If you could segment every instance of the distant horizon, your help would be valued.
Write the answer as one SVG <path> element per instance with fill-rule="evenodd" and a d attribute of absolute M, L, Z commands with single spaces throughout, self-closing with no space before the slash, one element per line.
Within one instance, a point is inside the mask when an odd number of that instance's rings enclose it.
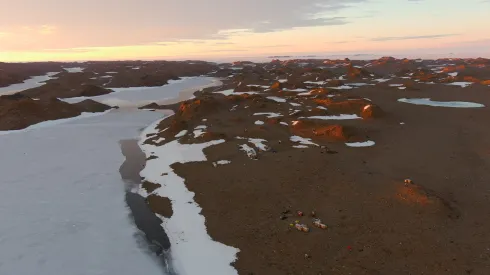
<path fill-rule="evenodd" d="M 310 53 L 298 53 L 290 54 L 250 56 L 232 56 L 208 57 L 164 57 L 124 59 L 99 59 L 77 60 L 48 60 L 26 61 L 6 61 L 0 60 L 0 63 L 37 63 L 48 62 L 71 63 L 102 62 L 120 62 L 143 61 L 200 61 L 220 63 L 228 63 L 236 61 L 267 62 L 273 59 L 286 60 L 291 58 L 296 59 L 343 59 L 347 58 L 351 60 L 369 60 L 378 59 L 382 57 L 393 57 L 399 59 L 407 58 L 408 59 L 424 59 L 426 60 L 458 58 L 464 59 L 485 58 L 490 59 L 490 52 L 488 53 L 431 53 L 419 54 L 409 53 L 405 54 L 401 53 L 388 53 L 384 54 L 380 53 L 321 53 L 314 54 Z"/>

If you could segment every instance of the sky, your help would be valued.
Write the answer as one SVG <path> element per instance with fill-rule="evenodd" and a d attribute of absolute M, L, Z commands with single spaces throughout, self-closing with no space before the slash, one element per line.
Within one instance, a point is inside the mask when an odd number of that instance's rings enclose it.
<path fill-rule="evenodd" d="M 94 0 L 15 0 L 0 0 L 0 61 L 9 62 L 44 61 L 124 60 L 133 59 L 218 59 L 230 57 L 247 57 L 277 55 L 332 55 L 367 54 L 421 56 L 430 54 L 490 57 L 490 0 L 302 0 Z"/>

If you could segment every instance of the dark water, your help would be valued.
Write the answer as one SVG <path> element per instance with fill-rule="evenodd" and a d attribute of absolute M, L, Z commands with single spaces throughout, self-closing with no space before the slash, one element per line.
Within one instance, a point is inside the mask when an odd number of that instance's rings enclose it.
<path fill-rule="evenodd" d="M 131 217 L 137 227 L 142 233 L 148 250 L 157 255 L 164 270 L 164 274 L 175 274 L 171 265 L 170 252 L 170 242 L 167 235 L 161 225 L 162 221 L 150 209 L 144 197 L 132 192 L 131 189 L 139 187 L 141 180 L 139 173 L 144 167 L 146 161 L 146 157 L 139 147 L 136 140 L 124 140 L 120 142 L 122 154 L 127 158 L 120 168 L 120 173 L 122 178 L 126 184 L 125 200 L 131 212 Z"/>

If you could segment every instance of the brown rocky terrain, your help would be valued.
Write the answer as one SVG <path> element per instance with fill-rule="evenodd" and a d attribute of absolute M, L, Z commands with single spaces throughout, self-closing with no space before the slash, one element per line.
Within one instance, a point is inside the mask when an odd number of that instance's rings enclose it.
<path fill-rule="evenodd" d="M 18 130 L 43 121 L 74 117 L 79 115 L 83 112 L 102 112 L 110 109 L 110 107 L 100 103 L 90 100 L 86 100 L 76 104 L 70 104 L 54 98 L 48 99 L 35 100 L 22 94 L 14 94 L 16 95 L 4 96 L 0 96 L 0 130 Z"/>
<path fill-rule="evenodd" d="M 447 85 L 458 79 L 449 80 L 444 67 L 455 66 L 463 76 L 474 60 L 437 60 L 425 61 L 385 58 L 375 61 L 355 62 L 356 66 L 375 65 L 363 67 L 363 71 L 354 69 L 350 60 L 328 61 L 280 61 L 244 67 L 227 79 L 219 90 L 224 94 L 206 90 L 176 108 L 176 114 L 159 125 L 160 134 L 149 137 L 146 142 L 160 145 L 178 138 L 180 143 L 197 143 L 224 138 L 224 143 L 204 149 L 208 161 L 173 165 L 173 169 L 186 180 L 186 184 L 203 210 L 209 235 L 215 240 L 240 249 L 235 267 L 242 274 L 484 274 L 490 273 L 490 224 L 484 217 L 490 216 L 488 186 L 490 178 L 490 143 L 486 137 L 490 134 L 486 120 L 490 115 L 488 107 L 475 109 L 422 106 L 398 102 L 398 98 L 430 98 L 434 100 L 478 102 L 490 107 L 489 87 L 478 83 L 488 77 L 484 60 L 478 61 L 482 70 L 470 86 Z M 347 147 L 345 142 L 376 141 L 374 146 L 362 148 Z M 300 232 L 293 226 L 296 220 L 310 227 L 310 233 Z M 149 203 L 162 214 L 168 205 L 154 201 Z M 245 143 L 256 151 L 251 157 L 239 149 Z M 357 119 L 312 119 L 355 114 Z M 304 137 L 315 144 L 299 145 L 292 136 Z M 328 228 L 315 228 L 312 221 L 319 217 Z M 230 160 L 230 164 L 216 166 L 211 164 L 220 160 Z M 265 149 L 249 139 L 261 139 Z M 349 70 L 355 77 L 348 79 Z M 377 81 L 382 76 L 387 82 Z M 325 64 L 336 68 L 324 68 Z"/>
<path fill-rule="evenodd" d="M 33 76 L 43 75 L 49 72 L 55 72 L 61 70 L 61 63 L 49 62 L 27 63 L 6 63 L 0 62 L 0 87 L 3 87 L 22 82 L 28 79 Z"/>

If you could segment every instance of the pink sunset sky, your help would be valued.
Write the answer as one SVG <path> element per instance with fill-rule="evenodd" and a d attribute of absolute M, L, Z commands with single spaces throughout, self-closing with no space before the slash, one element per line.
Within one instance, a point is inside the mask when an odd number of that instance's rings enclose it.
<path fill-rule="evenodd" d="M 188 0 L 83 0 L 22 0 L 12 1 L 0 0 L 2 4 L 0 11 L 0 61 L 46 61 L 148 59 L 215 59 L 238 56 L 246 57 L 277 55 L 330 54 L 370 54 L 423 56 L 429 54 L 490 57 L 490 0 L 347 0 L 343 1 L 323 0 L 298 1 L 294 0 L 210 0 L 206 1 Z"/>

